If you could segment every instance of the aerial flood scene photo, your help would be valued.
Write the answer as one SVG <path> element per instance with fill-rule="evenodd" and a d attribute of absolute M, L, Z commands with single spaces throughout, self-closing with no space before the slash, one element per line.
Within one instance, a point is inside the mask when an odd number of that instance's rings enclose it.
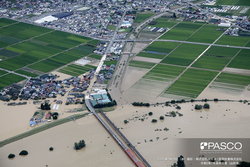
<path fill-rule="evenodd" d="M 0 0 L 0 7 L 0 167 L 250 167 L 250 0 Z"/>

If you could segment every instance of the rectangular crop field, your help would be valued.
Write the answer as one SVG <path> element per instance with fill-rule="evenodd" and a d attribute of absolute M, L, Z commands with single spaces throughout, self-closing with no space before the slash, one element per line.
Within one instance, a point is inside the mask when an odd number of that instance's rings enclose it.
<path fill-rule="evenodd" d="M 25 40 L 45 33 L 47 32 L 52 31 L 54 31 L 46 28 L 35 26 L 37 27 L 31 27 L 30 29 L 26 29 L 22 31 L 16 32 L 18 33 L 11 34 L 11 36 L 17 38 Z"/>
<path fill-rule="evenodd" d="M 248 0 L 238 0 L 236 4 L 234 5 L 245 6 L 250 6 L 250 1 Z"/>
<path fill-rule="evenodd" d="M 249 37 L 240 37 L 234 36 L 236 37 L 232 36 L 223 36 L 215 43 L 218 44 L 226 45 L 237 46 L 244 46 L 250 39 Z"/>
<path fill-rule="evenodd" d="M 0 71 L 0 76 L 8 73 L 8 72 L 1 70 Z"/>
<path fill-rule="evenodd" d="M 1 50 L 0 51 L 0 55 L 8 58 L 14 57 L 20 54 L 20 53 L 15 52 L 4 49 L 3 49 Z"/>
<path fill-rule="evenodd" d="M 218 90 L 224 91 L 227 93 L 233 93 L 234 95 L 238 93 L 242 93 L 250 83 L 250 76 L 244 75 L 235 74 L 227 73 L 221 73 L 214 81 L 210 86 L 210 88 Z"/>
<path fill-rule="evenodd" d="M 27 79 L 23 77 L 18 75 L 12 74 L 8 74 L 2 77 L 0 77 L 0 89 L 2 89 L 7 86 L 13 83 L 16 83 L 21 81 L 25 79 Z"/>
<path fill-rule="evenodd" d="M 89 56 L 88 57 L 96 59 L 101 60 L 102 56 L 97 54 L 92 54 Z"/>
<path fill-rule="evenodd" d="M 6 26 L 10 24 L 16 23 L 16 21 L 8 19 L 2 18 L 0 20 L 0 27 Z"/>
<path fill-rule="evenodd" d="M 169 18 L 164 18 L 160 17 L 162 18 L 158 18 L 153 21 L 159 22 L 157 24 L 153 25 L 147 25 L 150 26 L 155 27 L 168 28 L 166 27 L 170 28 L 174 26 L 176 23 L 177 25 L 177 22 L 169 21 L 168 22 Z"/>
<path fill-rule="evenodd" d="M 91 70 L 97 68 L 94 66 L 88 65 L 82 66 L 74 64 L 71 64 L 57 71 L 59 72 L 67 74 L 73 76 L 78 76 L 87 72 Z"/>
<path fill-rule="evenodd" d="M 221 47 L 217 46 L 211 46 L 204 54 L 204 55 L 211 56 L 225 57 L 229 57 L 230 58 L 234 56 L 239 50 L 238 48 Z"/>
<path fill-rule="evenodd" d="M 149 51 L 168 54 L 169 53 L 179 45 L 181 43 L 173 42 L 168 42 L 156 41 L 154 42 L 145 49 L 145 51 Z"/>
<path fill-rule="evenodd" d="M 162 81 L 166 82 L 174 80 L 185 68 L 183 67 L 168 65 L 159 64 L 157 65 L 145 75 L 142 77 L 145 79 L 155 80 L 158 81 Z"/>
<path fill-rule="evenodd" d="M 213 79 L 218 73 L 213 71 L 202 70 L 194 69 L 188 69 L 180 78 L 165 91 L 165 94 L 171 94 L 175 95 L 188 97 L 192 98 L 196 98 L 207 86 Z"/>
<path fill-rule="evenodd" d="M 99 40 L 92 40 L 87 43 L 93 45 L 97 46 L 99 42 Z"/>
<path fill-rule="evenodd" d="M 235 5 L 235 3 L 239 0 L 217 0 L 216 3 L 216 5 Z"/>
<path fill-rule="evenodd" d="M 191 35 L 198 29 L 202 26 L 202 24 L 188 23 L 181 23 L 183 22 L 180 23 L 173 28 L 162 36 L 161 35 L 160 39 L 166 39 L 179 40 L 183 40 L 183 41 L 185 40 Z"/>
<path fill-rule="evenodd" d="M 142 57 L 152 58 L 161 59 L 165 57 L 165 54 L 156 54 L 144 52 L 140 52 L 137 56 Z"/>
<path fill-rule="evenodd" d="M 52 57 L 52 58 L 47 59 L 29 66 L 30 68 L 44 72 L 48 72 L 58 68 L 71 62 L 79 59 L 83 57 L 82 56 L 71 53 L 64 52 Z"/>
<path fill-rule="evenodd" d="M 204 55 L 197 60 L 193 65 L 193 67 L 205 68 L 207 69 L 222 70 L 231 59 L 239 50 L 240 49 L 234 48 L 224 47 L 212 46 L 208 51 L 204 53 Z"/>
<path fill-rule="evenodd" d="M 81 45 L 77 47 L 76 47 L 73 49 L 81 52 L 83 53 L 81 54 L 89 55 L 87 54 L 93 53 L 93 52 L 95 49 L 95 45 L 87 44 L 83 45 Z"/>
<path fill-rule="evenodd" d="M 37 77 L 39 75 L 25 71 L 21 70 L 18 70 L 14 72 L 25 75 L 31 77 Z"/>
<path fill-rule="evenodd" d="M 162 63 L 171 64 L 187 66 L 193 62 L 207 47 L 208 46 L 202 45 L 197 45 L 184 43 L 181 45 L 175 50 L 160 62 Z"/>
<path fill-rule="evenodd" d="M 210 56 L 206 56 L 204 55 L 198 59 L 192 66 L 193 67 L 203 68 L 208 69 L 218 70 L 222 70 L 231 59 L 231 58 L 220 57 Z"/>
<path fill-rule="evenodd" d="M 155 14 L 147 13 L 145 14 L 137 14 L 136 18 L 134 22 L 135 23 L 140 23 L 145 20 L 149 18 Z"/>
<path fill-rule="evenodd" d="M 6 42 L 10 44 L 18 43 L 19 42 L 23 40 L 19 39 L 7 36 L 1 36 L 0 39 L 0 41 Z"/>
<path fill-rule="evenodd" d="M 142 68 L 149 69 L 151 68 L 156 64 L 152 63 L 145 62 L 135 61 L 130 61 L 129 66 L 133 67 Z"/>
<path fill-rule="evenodd" d="M 197 32 L 187 39 L 187 41 L 197 42 L 208 43 L 212 43 L 224 32 L 220 31 L 216 31 L 216 30 L 218 27 L 219 26 L 210 25 L 206 25 L 204 26 L 197 31 Z"/>
<path fill-rule="evenodd" d="M 246 69 L 250 70 L 250 50 L 246 49 L 242 49 L 236 57 L 232 60 L 228 66 L 229 67 L 235 68 Z"/>

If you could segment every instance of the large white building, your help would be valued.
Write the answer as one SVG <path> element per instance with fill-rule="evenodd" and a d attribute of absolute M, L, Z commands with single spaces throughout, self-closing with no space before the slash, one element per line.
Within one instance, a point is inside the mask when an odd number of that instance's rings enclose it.
<path fill-rule="evenodd" d="M 58 20 L 58 18 L 54 17 L 50 15 L 51 16 L 47 16 L 43 18 L 39 19 L 33 22 L 39 24 L 46 22 L 52 22 L 50 21 Z"/>

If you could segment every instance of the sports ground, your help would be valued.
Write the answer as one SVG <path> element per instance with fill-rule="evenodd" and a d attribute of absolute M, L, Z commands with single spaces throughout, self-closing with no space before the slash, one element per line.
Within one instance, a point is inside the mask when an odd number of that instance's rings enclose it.
<path fill-rule="evenodd" d="M 200 95 L 205 88 L 220 89 L 229 92 L 235 92 L 241 93 L 249 88 L 250 78 L 250 49 L 235 48 L 234 46 L 248 47 L 250 43 L 250 37 L 236 37 L 223 35 L 223 31 L 217 31 L 218 26 L 199 22 L 198 23 L 180 21 L 180 22 L 176 24 L 167 32 L 162 35 L 159 39 L 164 39 L 184 41 L 197 42 L 197 44 L 193 44 L 178 42 L 155 41 L 136 56 L 141 57 L 158 59 L 162 60 L 158 63 L 154 64 L 146 62 L 132 60 L 129 64 L 130 68 L 141 68 L 150 70 L 145 75 L 129 88 L 129 92 L 139 91 L 145 91 L 145 87 L 148 91 L 154 91 L 155 89 L 157 93 L 152 94 L 155 98 L 160 97 L 185 99 L 196 98 Z M 159 19 L 161 26 L 166 27 L 169 23 L 169 19 Z M 198 43 L 216 44 L 225 45 L 223 46 L 203 45 Z M 226 70 L 227 68 L 234 69 L 230 71 Z M 166 22 L 166 26 L 164 26 L 164 21 Z M 231 46 L 233 47 L 227 47 L 227 45 Z M 236 73 L 232 71 L 238 71 Z M 245 71 L 244 73 L 240 71 Z"/>
<path fill-rule="evenodd" d="M 12 20 L 1 18 L 0 21 L 0 59 L 2 59 L 0 66 L 3 70 L 0 70 L 0 89 L 5 87 L 12 83 L 20 81 L 26 79 L 23 76 L 14 74 L 9 72 L 13 72 L 24 75 L 28 77 L 35 77 L 41 74 L 49 72 L 66 65 L 72 62 L 89 55 L 93 57 L 100 56 L 98 55 L 92 55 L 95 48 L 99 41 L 89 38 L 60 31 L 50 29 Z M 68 69 L 61 69 L 60 72 L 64 72 L 67 74 L 79 74 L 79 70 L 76 70 L 71 67 L 65 67 Z M 8 72 L 4 70 L 9 70 Z"/>

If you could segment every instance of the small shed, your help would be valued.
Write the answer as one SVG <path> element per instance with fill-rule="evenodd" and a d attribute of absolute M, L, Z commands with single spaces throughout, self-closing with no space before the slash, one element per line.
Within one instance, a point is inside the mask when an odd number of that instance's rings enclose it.
<path fill-rule="evenodd" d="M 32 127 L 36 125 L 36 122 L 32 121 L 30 121 L 30 126 L 32 126 Z"/>

